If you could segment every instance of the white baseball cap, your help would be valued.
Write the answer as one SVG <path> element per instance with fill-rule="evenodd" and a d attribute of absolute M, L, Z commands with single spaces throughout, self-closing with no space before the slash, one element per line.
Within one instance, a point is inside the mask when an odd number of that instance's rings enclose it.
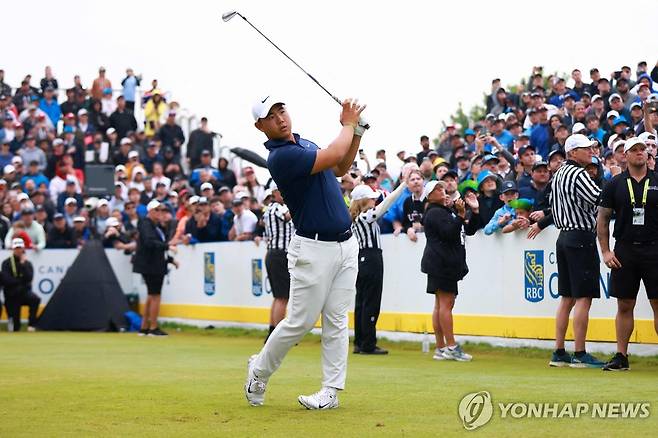
<path fill-rule="evenodd" d="M 199 201 L 199 196 L 195 195 L 194 195 L 190 197 L 188 202 L 189 202 L 190 206 L 191 205 L 197 204 Z"/>
<path fill-rule="evenodd" d="M 115 172 L 124 171 L 125 173 L 126 169 L 125 165 L 120 164 L 115 167 Z"/>
<path fill-rule="evenodd" d="M 109 201 L 106 199 L 100 199 L 97 204 L 96 206 L 97 208 L 103 206 L 103 205 L 107 206 L 109 205 Z"/>
<path fill-rule="evenodd" d="M 632 137 L 632 138 L 626 140 L 624 146 L 624 150 L 625 154 L 627 152 L 632 148 L 637 145 L 642 145 L 645 150 L 647 146 L 641 138 L 636 137 Z"/>
<path fill-rule="evenodd" d="M 252 115 L 255 121 L 257 121 L 262 118 L 266 117 L 270 110 L 274 105 L 279 103 L 285 105 L 284 101 L 272 95 L 267 95 L 257 99 L 252 106 Z"/>
<path fill-rule="evenodd" d="M 147 205 L 147 211 L 152 211 L 150 210 L 156 209 L 162 205 L 160 202 L 154 199 L 155 200 L 151 200 Z"/>
<path fill-rule="evenodd" d="M 440 183 L 440 181 L 430 181 L 424 186 L 423 191 L 420 200 L 423 201 L 427 199 L 427 198 L 434 190 Z"/>
<path fill-rule="evenodd" d="M 610 95 L 608 99 L 608 102 L 611 103 L 613 99 L 617 98 L 621 100 L 622 100 L 621 96 L 617 93 L 614 93 Z"/>
<path fill-rule="evenodd" d="M 591 99 L 591 103 L 595 102 L 597 100 L 603 99 L 602 98 L 599 94 L 595 94 Z"/>
<path fill-rule="evenodd" d="M 611 117 L 619 117 L 619 113 L 615 110 L 611 110 L 607 112 L 606 119 L 609 119 Z"/>
<path fill-rule="evenodd" d="M 9 174 L 10 173 L 15 172 L 15 168 L 13 165 L 9 164 L 5 165 L 3 170 L 5 174 Z"/>
<path fill-rule="evenodd" d="M 110 135 L 114 133 L 116 133 L 116 129 L 112 127 L 111 127 L 106 130 L 106 135 Z"/>
<path fill-rule="evenodd" d="M 238 192 L 235 196 L 234 198 L 237 199 L 249 198 L 251 197 L 249 193 L 245 192 Z"/>
<path fill-rule="evenodd" d="M 16 163 L 22 164 L 23 162 L 23 160 L 20 156 L 16 155 L 18 156 L 14 156 L 11 161 L 13 165 L 14 164 L 18 164 Z"/>
<path fill-rule="evenodd" d="M 64 142 L 61 138 L 57 138 L 53 140 L 53 146 L 63 145 L 64 143 Z"/>
<path fill-rule="evenodd" d="M 579 122 L 578 122 L 574 124 L 572 128 L 572 134 L 575 134 L 580 132 L 581 131 L 586 129 L 585 125 L 583 123 Z"/>
<path fill-rule="evenodd" d="M 19 248 L 24 248 L 25 246 L 25 244 L 22 238 L 13 238 L 12 241 L 11 247 L 12 249 Z"/>
<path fill-rule="evenodd" d="M 200 191 L 202 191 L 210 189 L 210 190 L 214 190 L 214 188 L 212 184 L 208 182 L 204 182 L 206 183 L 201 184 L 200 189 Z"/>
<path fill-rule="evenodd" d="M 120 225 L 120 223 L 118 219 L 114 217 L 109 217 L 106 222 L 106 225 L 109 227 L 115 227 Z"/>
<path fill-rule="evenodd" d="M 74 204 L 77 205 L 77 201 L 76 199 L 72 197 L 67 197 L 64 203 L 64 205 Z"/>
<path fill-rule="evenodd" d="M 632 110 L 636 107 L 642 109 L 642 103 L 640 102 L 632 102 L 630 106 L 630 110 Z"/>
<path fill-rule="evenodd" d="M 381 194 L 377 191 L 373 190 L 370 186 L 364 184 L 360 184 L 353 189 L 351 193 L 351 200 L 356 201 L 364 199 L 378 199 Z"/>
<path fill-rule="evenodd" d="M 128 153 L 128 158 L 138 157 L 139 155 L 138 151 L 132 150 Z"/>
<path fill-rule="evenodd" d="M 637 137 L 640 139 L 647 145 L 651 145 L 656 146 L 657 144 L 657 135 L 646 131 L 641 134 Z"/>
<path fill-rule="evenodd" d="M 588 148 L 592 147 L 597 144 L 596 140 L 591 140 L 582 134 L 573 134 L 566 139 L 565 146 L 565 152 L 569 152 L 574 150 L 578 148 Z"/>
<path fill-rule="evenodd" d="M 78 110 L 77 114 L 78 116 L 87 115 L 88 113 L 89 112 L 85 109 L 83 108 L 79 110 Z"/>
<path fill-rule="evenodd" d="M 127 137 L 123 137 L 120 141 L 120 145 L 131 144 L 132 144 L 132 140 L 131 139 Z"/>
<path fill-rule="evenodd" d="M 73 222 L 76 222 L 81 223 L 86 221 L 85 217 L 81 216 L 75 216 L 73 220 Z"/>
<path fill-rule="evenodd" d="M 24 192 L 22 192 L 17 195 L 17 200 L 20 201 L 28 200 L 30 199 L 28 194 Z"/>

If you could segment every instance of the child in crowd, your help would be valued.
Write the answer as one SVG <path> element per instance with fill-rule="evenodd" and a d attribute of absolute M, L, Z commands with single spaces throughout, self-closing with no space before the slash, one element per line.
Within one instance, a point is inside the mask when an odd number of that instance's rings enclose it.
<path fill-rule="evenodd" d="M 502 229 L 516 218 L 516 214 L 514 208 L 509 205 L 514 200 L 518 199 L 519 195 L 518 189 L 516 183 L 513 181 L 505 181 L 502 186 L 502 191 L 498 198 L 505 204 L 495 212 L 493 216 L 484 229 L 484 233 L 487 235 L 493 234 Z"/>
<path fill-rule="evenodd" d="M 480 194 L 478 198 L 481 224 L 488 224 L 496 211 L 504 205 L 502 199 L 501 201 L 498 195 L 498 189 L 499 179 L 497 175 L 487 170 L 483 170 L 479 175 L 477 181 Z"/>
<path fill-rule="evenodd" d="M 530 223 L 530 214 L 533 208 L 534 200 L 525 198 L 518 199 L 510 200 L 509 205 L 514 211 L 516 219 L 504 226 L 502 232 L 505 233 L 510 233 L 519 230 L 523 230 L 527 229 Z"/>

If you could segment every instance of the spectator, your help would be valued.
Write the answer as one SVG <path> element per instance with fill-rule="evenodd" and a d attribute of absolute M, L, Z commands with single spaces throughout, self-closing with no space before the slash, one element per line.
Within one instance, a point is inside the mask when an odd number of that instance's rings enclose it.
<path fill-rule="evenodd" d="M 135 102 L 136 100 L 137 87 L 139 87 L 142 79 L 141 75 L 137 76 L 134 74 L 133 69 L 129 68 L 126 71 L 126 77 L 122 80 L 121 84 L 123 88 L 121 97 L 125 102 L 126 107 L 130 113 L 134 113 Z M 117 99 L 118 104 L 119 99 Z"/>
<path fill-rule="evenodd" d="M 224 185 L 228 187 L 232 190 L 237 184 L 237 180 L 235 175 L 233 171 L 229 167 L 229 163 L 227 159 L 223 157 L 218 158 L 219 181 L 220 185 Z M 202 164 L 204 156 L 202 152 Z"/>
<path fill-rule="evenodd" d="M 5 82 L 5 73 L 3 69 L 0 69 L 0 94 L 7 96 L 10 96 L 11 94 L 12 87 Z"/>
<path fill-rule="evenodd" d="M 66 90 L 66 95 L 67 99 L 60 104 L 60 110 L 62 114 L 66 117 L 76 114 L 80 108 L 80 106 L 77 102 L 76 97 L 76 92 L 75 88 L 70 88 Z"/>
<path fill-rule="evenodd" d="M 254 169 L 250 166 L 243 167 L 244 180 L 245 178 L 244 184 L 249 194 L 253 197 L 257 199 L 260 204 L 264 197 L 265 189 L 263 185 L 258 182 Z"/>
<path fill-rule="evenodd" d="M 170 110 L 167 115 L 166 121 L 164 125 L 162 125 L 158 132 L 158 136 L 162 142 L 163 146 L 168 146 L 173 148 L 176 156 L 180 156 L 180 149 L 185 140 L 185 136 L 180 126 L 176 122 L 176 112 Z"/>
<path fill-rule="evenodd" d="M 518 199 L 519 193 L 517 186 L 513 181 L 505 181 L 502 186 L 502 190 L 499 196 L 504 205 L 497 210 L 484 228 L 484 232 L 487 236 L 493 234 L 500 230 L 503 230 L 506 226 L 515 221 L 516 217 L 516 213 L 513 206 L 510 203 L 514 200 Z"/>
<path fill-rule="evenodd" d="M 47 167 L 47 160 L 45 152 L 41 149 L 36 147 L 36 140 L 32 135 L 28 135 L 23 149 L 21 153 L 20 158 L 22 158 L 22 162 L 29 163 L 33 161 L 37 162 L 39 172 L 45 171 Z"/>
<path fill-rule="evenodd" d="M 148 174 L 153 173 L 153 165 L 157 162 L 161 162 L 162 158 L 159 152 L 158 143 L 155 141 L 150 141 L 147 146 L 146 150 L 146 154 L 141 159 L 141 163 Z"/>
<path fill-rule="evenodd" d="M 258 220 L 256 216 L 249 208 L 244 205 L 244 200 L 240 197 L 236 196 L 236 198 L 233 202 L 233 219 L 234 221 L 233 226 L 228 236 L 229 240 L 243 241 L 246 240 L 253 240 L 254 234 Z"/>
<path fill-rule="evenodd" d="M 510 233 L 515 231 L 524 230 L 528 228 L 530 221 L 529 217 L 533 204 L 533 200 L 524 198 L 520 198 L 511 201 L 509 205 L 514 209 L 516 219 L 504 227 L 502 231 L 504 233 Z"/>
<path fill-rule="evenodd" d="M 430 144 L 429 137 L 425 135 L 424 135 L 420 137 L 420 142 L 422 150 L 417 155 L 417 160 L 420 164 L 424 158 L 429 155 L 430 149 Z"/>
<path fill-rule="evenodd" d="M 122 250 L 127 254 L 129 254 L 135 251 L 137 243 L 130 238 L 127 234 L 123 232 L 123 227 L 121 222 L 114 217 L 109 217 L 106 222 L 107 226 L 103 236 L 103 246 L 106 248 L 112 248 Z"/>
<path fill-rule="evenodd" d="M 110 80 L 105 77 L 106 71 L 104 67 L 99 67 L 99 75 L 93 82 L 90 94 L 92 98 L 98 100 L 102 99 L 104 89 L 108 88 L 112 89 L 112 85 Z"/>
<path fill-rule="evenodd" d="M 43 98 L 40 100 L 39 107 L 42 111 L 46 113 L 50 120 L 53 126 L 56 126 L 59 121 L 61 117 L 61 110 L 55 96 L 55 89 L 49 86 L 44 89 Z"/>
<path fill-rule="evenodd" d="M 20 331 L 21 323 L 20 308 L 26 304 L 29 308 L 28 331 L 34 332 L 40 298 L 32 292 L 33 268 L 32 264 L 27 260 L 27 256 L 25 252 L 25 244 L 22 239 L 16 238 L 11 241 L 11 245 L 6 245 L 12 249 L 12 255 L 2 263 L 1 272 L 2 283 L 4 288 L 5 302 L 5 306 L 8 317 L 8 331 L 12 331 L 16 332 Z"/>
<path fill-rule="evenodd" d="M 21 83 L 21 87 L 17 90 L 13 97 L 12 101 L 16 108 L 19 114 L 21 113 L 28 108 L 28 107 L 32 102 L 34 97 L 38 97 L 36 93 L 31 89 L 29 85 L 29 81 L 23 80 Z"/>
<path fill-rule="evenodd" d="M 127 136 L 128 132 L 137 130 L 137 123 L 132 110 L 128 106 L 124 96 L 119 96 L 116 100 L 116 109 L 109 117 L 110 126 L 116 130 L 118 137 L 122 139 Z M 134 106 L 134 100 L 133 103 L 133 108 Z"/>
<path fill-rule="evenodd" d="M 62 213 L 56 213 L 53 217 L 53 222 L 47 229 L 47 241 L 46 248 L 57 249 L 62 249 L 75 248 L 75 244 L 73 235 L 73 231 Z"/>
<path fill-rule="evenodd" d="M 422 222 L 425 206 L 421 198 L 423 191 L 423 177 L 419 170 L 412 170 L 406 178 L 407 187 L 410 192 L 410 196 L 406 197 L 402 205 L 402 215 L 400 220 L 393 223 L 394 234 L 397 236 L 402 232 L 406 233 L 412 242 L 417 242 L 417 233 L 422 231 Z"/>
<path fill-rule="evenodd" d="M 531 180 L 529 185 L 525 185 L 519 189 L 519 194 L 520 198 L 531 199 L 534 205 L 542 205 L 548 200 L 545 200 L 545 191 L 548 186 L 551 175 L 548 167 L 548 163 L 544 162 L 538 162 L 533 165 L 531 173 Z"/>
<path fill-rule="evenodd" d="M 208 122 L 206 117 L 202 117 L 201 122 L 199 127 L 190 133 L 190 137 L 187 146 L 187 156 L 189 168 L 194 170 L 201 162 L 201 156 L 202 152 L 207 151 L 209 152 L 212 159 L 213 153 L 213 138 L 217 135 L 208 129 Z"/>
<path fill-rule="evenodd" d="M 34 249 L 40 250 L 45 248 L 46 244 L 46 237 L 44 228 L 34 220 L 34 209 L 30 207 L 23 209 L 20 214 L 20 219 L 26 233 L 31 241 Z M 5 237 L 5 247 L 10 248 L 15 233 L 14 228 L 10 229 Z"/>
<path fill-rule="evenodd" d="M 49 183 L 48 179 L 39 168 L 39 162 L 35 160 L 29 161 L 29 166 L 28 171 L 20 180 L 21 185 L 25 190 L 26 182 L 29 180 L 34 181 L 35 186 L 40 186 L 38 185 L 45 184 L 48 188 Z"/>
<path fill-rule="evenodd" d="M 202 176 L 205 173 L 209 174 L 209 180 L 214 182 L 222 180 L 222 175 L 218 169 L 211 165 L 211 161 L 212 155 L 207 151 L 203 151 L 201 154 L 201 164 L 195 168 L 192 172 L 190 176 L 189 183 L 194 187 L 198 186 L 201 182 Z M 234 187 L 237 184 L 233 184 Z"/>
<path fill-rule="evenodd" d="M 101 101 L 101 112 L 109 118 L 115 111 L 117 108 L 117 104 L 113 97 L 111 88 L 105 88 L 103 91 L 103 95 Z"/>
<path fill-rule="evenodd" d="M 479 193 L 478 199 L 479 209 L 479 216 L 483 225 L 489 223 L 497 210 L 503 206 L 503 202 L 498 195 L 498 186 L 499 180 L 497 176 L 491 172 L 486 170 L 479 173 L 477 181 Z"/>
<path fill-rule="evenodd" d="M 228 240 L 228 236 L 222 233 L 222 218 L 218 215 L 210 211 L 209 200 L 204 197 L 200 197 L 194 215 L 188 220 L 185 229 L 185 237 L 184 242 L 187 244 L 224 241 Z"/>
<path fill-rule="evenodd" d="M 87 218 L 81 215 L 74 217 L 73 222 L 73 235 L 75 246 L 79 248 L 84 245 L 84 243 L 92 238 L 92 233 L 87 223 Z"/>
<path fill-rule="evenodd" d="M 148 138 L 150 138 L 160 130 L 161 124 L 160 120 L 167 112 L 168 108 L 162 97 L 161 90 L 155 89 L 151 91 L 151 97 L 146 103 L 144 110 L 145 124 L 145 133 Z"/>
<path fill-rule="evenodd" d="M 104 132 L 110 127 L 110 123 L 108 115 L 104 111 L 103 113 L 102 103 L 100 100 L 92 99 L 90 102 L 90 108 L 88 112 L 89 122 L 92 126 L 91 132 L 87 132 L 86 134 L 92 134 L 97 131 L 100 132 Z"/>

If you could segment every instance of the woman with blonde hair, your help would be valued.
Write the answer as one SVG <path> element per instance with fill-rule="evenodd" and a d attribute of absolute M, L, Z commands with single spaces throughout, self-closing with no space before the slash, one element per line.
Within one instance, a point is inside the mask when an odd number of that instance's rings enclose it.
<path fill-rule="evenodd" d="M 382 217 L 406 188 L 404 181 L 400 186 L 376 206 L 376 201 L 382 194 L 365 184 L 358 185 L 352 190 L 349 211 L 353 222 L 352 231 L 356 237 L 359 244 L 359 268 L 357 277 L 354 319 L 355 336 L 354 345 L 354 354 L 388 354 L 387 350 L 381 348 L 376 345 L 376 325 L 380 310 L 383 282 L 383 266 L 382 249 L 379 226 L 377 220 Z"/>

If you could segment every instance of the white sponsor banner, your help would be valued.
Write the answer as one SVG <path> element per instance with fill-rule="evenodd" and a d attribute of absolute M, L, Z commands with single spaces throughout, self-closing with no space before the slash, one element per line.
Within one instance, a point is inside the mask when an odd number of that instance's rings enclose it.
<path fill-rule="evenodd" d="M 458 315 L 520 316 L 527 317 L 554 317 L 558 299 L 555 242 L 558 232 L 555 228 L 545 229 L 535 240 L 527 240 L 524 233 L 488 236 L 479 233 L 466 239 L 467 257 L 470 272 L 459 285 L 459 292 L 454 311 Z M 271 294 L 264 263 L 265 245 L 256 246 L 253 242 L 225 242 L 190 246 L 180 246 L 176 257 L 181 263 L 180 270 L 172 269 L 165 281 L 162 298 L 162 304 L 186 304 L 216 306 L 240 306 L 269 308 L 271 301 Z M 383 240 L 384 268 L 384 285 L 381 312 L 431 314 L 434 296 L 426 293 L 426 276 L 420 272 L 420 263 L 425 243 L 423 234 L 415 244 L 405 236 L 384 235 Z M 78 254 L 78 250 L 45 250 L 40 252 L 29 251 L 29 257 L 35 268 L 33 291 L 41 296 L 43 305 L 49 300 L 70 265 Z M 105 250 L 124 293 L 137 292 L 144 298 L 146 290 L 140 275 L 133 274 L 129 256 L 118 250 Z M 616 300 L 609 298 L 609 269 L 601 263 L 601 299 L 593 301 L 590 316 L 597 318 L 615 318 Z M 639 319 L 652 319 L 653 315 L 643 288 L 639 295 L 635 315 Z M 0 252 L 3 260 L 9 255 L 9 250 Z"/>

